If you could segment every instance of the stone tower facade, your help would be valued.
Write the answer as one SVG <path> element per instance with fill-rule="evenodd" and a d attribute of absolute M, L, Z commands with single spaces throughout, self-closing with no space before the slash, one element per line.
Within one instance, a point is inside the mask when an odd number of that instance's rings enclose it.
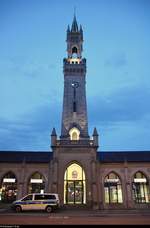
<path fill-rule="evenodd" d="M 62 115 L 61 134 L 59 140 L 54 128 L 51 135 L 51 145 L 53 152 L 53 169 L 52 192 L 58 192 L 60 196 L 62 204 L 78 204 L 93 205 L 97 198 L 96 175 L 96 162 L 98 143 L 98 135 L 95 127 L 93 135 L 90 139 L 88 132 L 87 103 L 86 105 L 86 59 L 82 57 L 83 33 L 82 26 L 78 27 L 76 17 L 74 16 L 71 28 L 68 25 L 67 34 L 67 58 L 64 58 L 63 64 L 64 82 L 64 87 L 63 106 Z"/>
<path fill-rule="evenodd" d="M 68 55 L 66 59 L 65 57 L 63 62 L 64 80 L 64 87 L 63 108 L 62 119 L 61 138 L 66 138 L 76 139 L 78 138 L 83 139 L 89 139 L 88 132 L 87 107 L 86 102 L 86 59 L 82 57 L 83 34 L 81 25 L 79 30 L 75 15 L 73 21 L 71 28 L 68 25 L 67 34 L 67 53 Z"/>

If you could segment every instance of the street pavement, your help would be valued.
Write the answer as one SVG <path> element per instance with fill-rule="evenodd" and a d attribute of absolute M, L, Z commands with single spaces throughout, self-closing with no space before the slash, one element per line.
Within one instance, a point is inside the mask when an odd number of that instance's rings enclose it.
<path fill-rule="evenodd" d="M 150 225 L 150 211 L 148 210 L 107 210 L 103 211 L 99 210 L 93 210 L 84 208 L 80 209 L 80 208 L 76 209 L 62 208 L 55 211 L 56 212 L 49 213 L 37 211 L 37 212 L 30 211 L 26 212 L 17 213 L 11 210 L 11 209 L 7 207 L 4 209 L 5 208 L 0 208 L 0 227 L 4 225 Z"/>

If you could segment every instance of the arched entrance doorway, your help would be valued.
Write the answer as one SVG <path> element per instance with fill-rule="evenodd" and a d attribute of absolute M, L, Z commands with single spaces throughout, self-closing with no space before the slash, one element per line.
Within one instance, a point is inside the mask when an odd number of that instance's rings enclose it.
<path fill-rule="evenodd" d="M 86 204 L 86 186 L 85 173 L 82 167 L 76 163 L 73 163 L 66 169 L 64 177 L 64 204 Z"/>
<path fill-rule="evenodd" d="M 17 181 L 16 177 L 14 173 L 10 171 L 11 172 L 6 173 L 3 177 L 1 182 L 0 193 L 0 201 L 8 203 L 6 202 L 12 202 L 16 200 L 17 194 Z"/>

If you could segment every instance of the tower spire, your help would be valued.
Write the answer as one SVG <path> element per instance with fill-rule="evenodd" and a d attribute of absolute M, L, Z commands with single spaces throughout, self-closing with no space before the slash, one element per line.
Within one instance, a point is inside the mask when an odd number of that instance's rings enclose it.
<path fill-rule="evenodd" d="M 78 26 L 76 18 L 76 7 L 74 7 L 74 16 L 71 29 L 71 32 L 78 32 Z"/>
<path fill-rule="evenodd" d="M 63 65 L 64 79 L 64 93 L 63 104 L 62 121 L 61 138 L 65 138 L 69 139 L 72 138 L 89 139 L 88 130 L 87 108 L 86 103 L 86 59 L 82 58 L 83 32 L 81 26 L 78 30 L 78 25 L 76 19 L 75 10 L 74 15 L 71 31 L 67 30 L 67 40 L 66 38 L 67 46 L 67 51 L 68 57 L 64 59 Z"/>

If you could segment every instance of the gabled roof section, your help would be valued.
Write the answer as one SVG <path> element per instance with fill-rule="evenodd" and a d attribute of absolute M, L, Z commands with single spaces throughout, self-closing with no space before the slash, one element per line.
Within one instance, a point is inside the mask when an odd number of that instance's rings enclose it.
<path fill-rule="evenodd" d="M 126 162 L 124 161 L 129 162 L 150 162 L 150 151 L 129 151 L 125 152 L 124 151 L 120 152 L 97 152 L 97 157 L 100 162 L 105 163 Z"/>
<path fill-rule="evenodd" d="M 4 162 L 9 163 L 23 163 L 21 162 L 30 163 L 49 163 L 51 159 L 52 161 L 53 156 L 53 153 L 51 152 L 32 152 L 12 151 L 0 151 L 0 163 Z"/>

